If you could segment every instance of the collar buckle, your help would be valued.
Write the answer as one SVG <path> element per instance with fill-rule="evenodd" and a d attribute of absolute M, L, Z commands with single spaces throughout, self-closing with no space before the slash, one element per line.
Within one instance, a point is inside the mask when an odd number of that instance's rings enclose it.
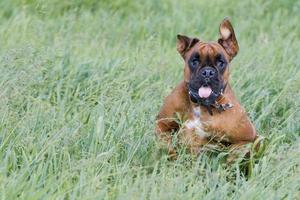
<path fill-rule="evenodd" d="M 225 111 L 233 107 L 233 104 L 229 103 L 222 104 L 218 104 L 217 101 L 214 105 L 214 106 L 220 114 L 222 111 Z"/>

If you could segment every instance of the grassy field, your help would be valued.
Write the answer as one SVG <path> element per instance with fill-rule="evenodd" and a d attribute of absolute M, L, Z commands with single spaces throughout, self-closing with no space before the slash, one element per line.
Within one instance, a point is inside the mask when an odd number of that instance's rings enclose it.
<path fill-rule="evenodd" d="M 300 2 L 292 0 L 256 1 L 203 1 L 197 0 L 135 1 L 115 0 L 95 1 L 41 0 L 1 0 L 0 5 L 0 150 L 0 199 L 190 199 L 300 199 L 300 25 Z M 223 154 L 203 154 L 193 160 L 189 154 L 182 152 L 176 162 L 167 161 L 166 153 L 159 151 L 154 134 L 154 121 L 163 99 L 183 77 L 183 62 L 176 50 L 176 34 L 181 33 L 191 36 L 197 36 L 204 40 L 216 40 L 218 36 L 218 25 L 225 16 L 230 16 L 240 45 L 240 52 L 231 65 L 231 84 L 240 100 L 247 110 L 260 134 L 271 139 L 264 156 L 253 167 L 253 175 L 247 179 L 236 164 L 228 166 L 221 162 Z"/>

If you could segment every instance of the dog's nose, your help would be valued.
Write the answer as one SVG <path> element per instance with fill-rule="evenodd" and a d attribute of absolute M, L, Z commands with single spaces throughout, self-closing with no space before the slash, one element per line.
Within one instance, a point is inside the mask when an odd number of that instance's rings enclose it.
<path fill-rule="evenodd" d="M 214 77 L 215 73 L 216 72 L 212 69 L 204 69 L 201 73 L 201 75 L 205 78 L 210 78 Z"/>

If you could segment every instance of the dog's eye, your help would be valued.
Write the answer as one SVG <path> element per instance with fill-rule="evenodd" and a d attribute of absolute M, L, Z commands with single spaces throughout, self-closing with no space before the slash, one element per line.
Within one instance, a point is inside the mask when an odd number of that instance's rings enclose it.
<path fill-rule="evenodd" d="M 192 65 L 195 67 L 197 67 L 199 64 L 199 60 L 197 59 L 193 59 L 192 61 Z"/>
<path fill-rule="evenodd" d="M 190 65 L 192 69 L 194 69 L 198 67 L 200 63 L 199 59 L 198 58 L 194 58 L 190 61 Z"/>
<path fill-rule="evenodd" d="M 221 70 L 222 69 L 226 66 L 226 63 L 222 60 L 218 60 L 216 64 L 217 64 L 217 68 L 218 66 Z"/>
<path fill-rule="evenodd" d="M 226 67 L 227 63 L 223 56 L 220 54 L 218 54 L 216 58 L 216 66 L 220 69 L 222 70 Z"/>

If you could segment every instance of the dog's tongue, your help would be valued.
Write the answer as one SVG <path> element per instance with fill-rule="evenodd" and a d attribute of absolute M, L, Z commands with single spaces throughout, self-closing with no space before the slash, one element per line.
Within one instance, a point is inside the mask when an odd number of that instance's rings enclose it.
<path fill-rule="evenodd" d="M 199 88 L 198 93 L 201 98 L 208 98 L 212 92 L 212 91 L 211 87 L 203 87 L 203 86 Z"/>

